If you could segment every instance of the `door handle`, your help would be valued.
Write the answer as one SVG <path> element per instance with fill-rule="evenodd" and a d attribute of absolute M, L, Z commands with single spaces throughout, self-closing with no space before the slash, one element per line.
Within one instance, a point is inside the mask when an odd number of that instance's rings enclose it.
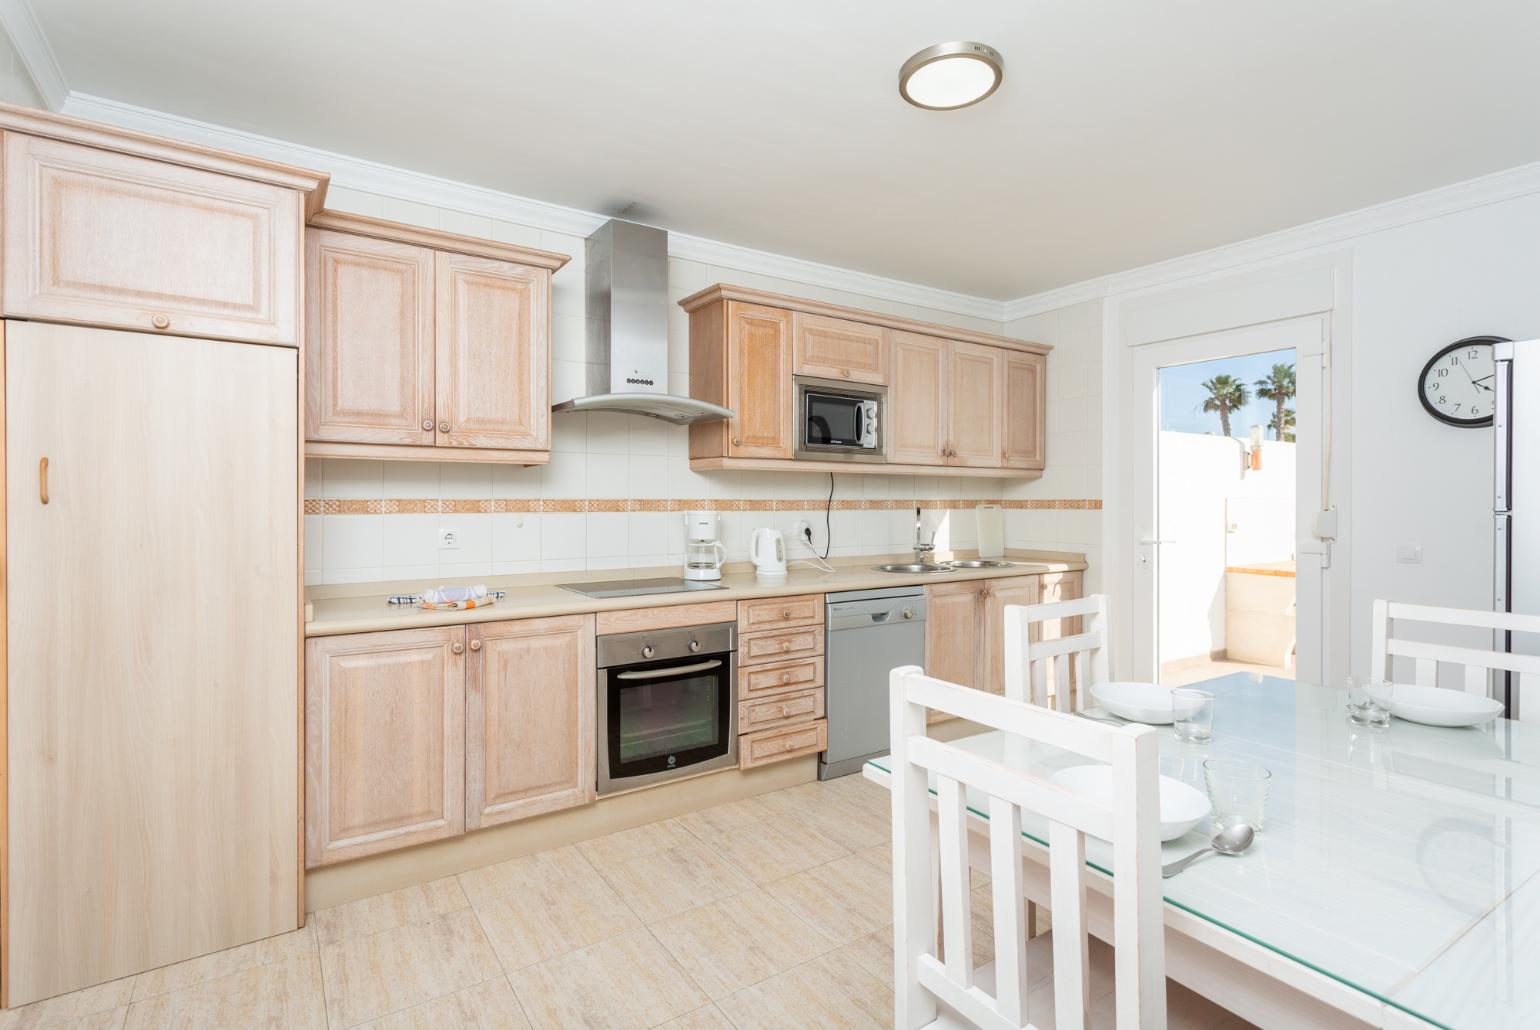
<path fill-rule="evenodd" d="M 721 660 L 713 659 L 708 661 L 682 666 L 649 670 L 633 671 L 624 671 L 616 674 L 616 679 L 632 681 L 656 679 L 710 670 L 722 666 Z"/>

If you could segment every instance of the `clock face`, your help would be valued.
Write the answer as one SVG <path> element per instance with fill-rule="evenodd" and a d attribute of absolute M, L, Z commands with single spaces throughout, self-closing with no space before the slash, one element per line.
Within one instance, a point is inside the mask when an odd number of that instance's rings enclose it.
<path fill-rule="evenodd" d="M 1439 351 L 1424 367 L 1419 382 L 1420 398 L 1425 409 L 1437 419 L 1451 425 L 1463 427 L 1491 425 L 1496 398 L 1493 353 L 1493 344 L 1503 340 L 1497 337 L 1483 336 L 1461 340 Z"/>

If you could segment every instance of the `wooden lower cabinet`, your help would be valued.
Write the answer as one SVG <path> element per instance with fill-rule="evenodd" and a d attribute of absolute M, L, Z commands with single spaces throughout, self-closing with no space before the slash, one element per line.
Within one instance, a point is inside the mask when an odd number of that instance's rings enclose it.
<path fill-rule="evenodd" d="M 820 720 L 802 725 L 748 734 L 740 738 L 740 768 L 745 769 L 819 753 L 827 749 L 827 721 Z"/>
<path fill-rule="evenodd" d="M 466 829 L 474 829 L 588 803 L 595 799 L 595 628 L 592 614 L 472 625 L 467 627 L 466 710 Z"/>
<path fill-rule="evenodd" d="M 1038 575 L 1015 576 L 926 586 L 927 610 L 925 672 L 937 678 L 999 694 L 1004 693 L 1004 608 L 1009 605 L 1027 605 L 1080 598 L 1083 573 L 1067 572 Z M 1068 620 L 1070 625 L 1050 627 L 1045 631 L 1051 639 L 1079 631 L 1078 620 Z"/>
<path fill-rule="evenodd" d="M 449 627 L 313 638 L 306 645 L 306 865 L 315 867 L 460 834 L 464 828 L 464 714 L 465 628 Z"/>
<path fill-rule="evenodd" d="M 746 769 L 823 752 L 827 747 L 827 723 L 825 717 L 824 597 L 821 593 L 739 602 L 738 694 L 739 768 Z M 747 627 L 791 626 L 787 628 L 743 632 Z"/>

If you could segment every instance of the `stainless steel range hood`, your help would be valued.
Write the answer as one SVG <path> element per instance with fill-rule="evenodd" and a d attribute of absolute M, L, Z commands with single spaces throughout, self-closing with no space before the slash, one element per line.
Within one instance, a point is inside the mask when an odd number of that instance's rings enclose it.
<path fill-rule="evenodd" d="M 728 408 L 668 392 L 668 273 L 667 234 L 664 230 L 616 219 L 606 223 L 587 239 L 585 254 L 587 335 L 585 395 L 553 405 L 553 412 L 610 411 L 654 417 L 678 424 L 727 419 L 735 414 Z"/>

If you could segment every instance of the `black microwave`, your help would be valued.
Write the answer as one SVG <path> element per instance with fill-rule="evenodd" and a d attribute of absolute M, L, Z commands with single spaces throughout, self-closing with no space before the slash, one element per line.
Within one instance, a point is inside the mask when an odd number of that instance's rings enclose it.
<path fill-rule="evenodd" d="M 884 432 L 886 388 L 800 376 L 794 378 L 796 398 L 796 439 L 795 457 L 816 460 L 885 461 Z"/>

